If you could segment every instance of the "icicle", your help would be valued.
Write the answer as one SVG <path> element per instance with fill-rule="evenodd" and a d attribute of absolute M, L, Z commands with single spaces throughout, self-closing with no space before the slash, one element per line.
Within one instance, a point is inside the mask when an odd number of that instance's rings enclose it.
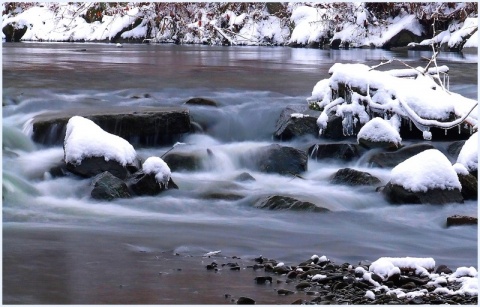
<path fill-rule="evenodd" d="M 408 120 L 409 126 L 409 130 L 412 131 L 412 122 L 409 118 Z"/>
<path fill-rule="evenodd" d="M 349 111 L 344 111 L 344 116 L 342 121 L 343 129 L 343 133 L 346 137 L 347 136 L 353 135 L 353 112 Z"/>
<path fill-rule="evenodd" d="M 447 77 L 447 90 L 449 90 L 450 82 L 450 80 L 448 79 L 450 79 L 448 74 Z"/>
<path fill-rule="evenodd" d="M 458 125 L 458 134 L 461 134 L 461 125 Z"/>
<path fill-rule="evenodd" d="M 445 137 L 447 134 L 447 129 L 444 129 L 445 133 Z"/>
<path fill-rule="evenodd" d="M 470 134 L 471 136 L 473 132 L 473 128 L 470 124 L 469 129 Z"/>

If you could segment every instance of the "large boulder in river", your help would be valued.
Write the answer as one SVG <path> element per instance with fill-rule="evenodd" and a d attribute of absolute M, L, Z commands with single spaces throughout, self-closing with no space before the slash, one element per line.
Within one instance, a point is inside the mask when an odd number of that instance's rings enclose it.
<path fill-rule="evenodd" d="M 306 171 L 308 163 L 308 157 L 306 152 L 292 147 L 283 146 L 276 144 L 261 147 L 248 153 L 243 157 L 242 161 L 246 166 L 262 172 L 271 173 L 276 173 L 284 175 L 297 175 Z"/>
<path fill-rule="evenodd" d="M 91 197 L 95 199 L 104 200 L 112 200 L 118 198 L 127 198 L 131 197 L 127 186 L 124 181 L 106 171 L 98 175 L 93 179 L 92 184 L 94 186 L 91 192 Z"/>
<path fill-rule="evenodd" d="M 292 197 L 276 195 L 265 197 L 260 199 L 255 202 L 254 207 L 263 209 L 276 210 L 284 210 L 305 211 L 322 212 L 326 212 L 331 211 L 326 208 L 320 207 L 312 203 L 305 201 L 301 201 Z"/>
<path fill-rule="evenodd" d="M 342 143 L 332 143 L 330 144 L 320 144 L 312 145 L 308 150 L 308 156 L 315 160 L 332 159 L 346 161 L 351 161 L 360 157 L 363 150 L 362 147 L 356 144 Z"/>
<path fill-rule="evenodd" d="M 461 192 L 464 199 L 467 200 L 477 200 L 478 198 L 478 181 L 476 177 L 470 174 L 458 174 L 458 177 L 461 184 L 462 188 Z"/>
<path fill-rule="evenodd" d="M 368 159 L 368 164 L 376 167 L 387 168 L 392 168 L 409 158 L 426 150 L 435 148 L 432 144 L 428 143 L 420 143 L 406 146 L 398 150 L 391 152 L 382 152 L 374 154 Z"/>
<path fill-rule="evenodd" d="M 448 159 L 439 151 L 435 149 L 429 149 L 418 154 L 404 161 L 392 169 L 390 182 L 386 185 L 382 191 L 388 201 L 395 204 L 432 204 L 463 203 L 463 198 L 461 192 L 461 185 L 455 170 Z"/>
<path fill-rule="evenodd" d="M 32 121 L 32 138 L 35 142 L 47 145 L 59 145 L 63 143 L 67 123 L 70 118 L 77 115 L 90 119 L 107 132 L 114 134 L 123 138 L 134 145 L 153 146 L 159 145 L 172 144 L 179 140 L 185 134 L 191 131 L 190 115 L 188 109 L 175 107 L 117 107 L 105 109 L 98 107 L 90 109 L 72 109 L 46 113 L 35 116 Z"/>
<path fill-rule="evenodd" d="M 454 215 L 447 218 L 447 227 L 453 226 L 470 225 L 477 225 L 478 223 L 478 218 L 476 217 L 467 216 L 459 215 Z"/>
<path fill-rule="evenodd" d="M 307 105 L 301 104 L 303 105 L 289 105 L 281 113 L 276 125 L 274 136 L 277 139 L 283 140 L 285 141 L 297 137 L 308 135 L 316 137 L 318 136 L 319 129 L 316 123 L 316 121 L 321 112 L 318 111 L 310 110 Z"/>
<path fill-rule="evenodd" d="M 398 131 L 387 121 L 379 117 L 375 117 L 364 125 L 360 130 L 357 135 L 358 143 L 368 148 L 378 148 L 395 149 L 400 147 L 402 140 Z"/>
<path fill-rule="evenodd" d="M 331 178 L 330 183 L 335 184 L 339 184 L 353 186 L 361 186 L 365 185 L 369 186 L 376 185 L 380 184 L 381 182 L 377 177 L 373 176 L 369 173 L 356 170 L 349 168 L 345 168 L 337 171 Z"/>
<path fill-rule="evenodd" d="M 139 168 L 140 164 L 135 150 L 131 144 L 125 140 L 115 135 L 109 133 L 103 130 L 91 120 L 78 116 L 70 118 L 66 127 L 66 133 L 64 143 L 64 160 L 66 164 L 66 168 L 73 173 L 85 177 L 91 177 L 106 171 L 121 179 L 125 179 L 130 173 L 135 171 Z"/>
<path fill-rule="evenodd" d="M 207 106 L 216 107 L 218 106 L 217 102 L 214 101 L 210 99 L 198 97 L 194 98 L 192 98 L 185 102 L 185 104 L 190 105 L 194 105 Z"/>

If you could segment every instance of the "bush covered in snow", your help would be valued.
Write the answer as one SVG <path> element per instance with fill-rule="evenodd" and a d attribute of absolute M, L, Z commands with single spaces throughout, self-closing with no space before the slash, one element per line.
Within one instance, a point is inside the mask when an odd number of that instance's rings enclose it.
<path fill-rule="evenodd" d="M 311 97 L 307 99 L 311 107 L 322 111 L 317 121 L 319 128 L 320 134 L 324 131 L 333 115 L 342 117 L 344 135 L 352 135 L 354 131 L 353 126 L 365 124 L 375 117 L 381 117 L 389 120 L 394 128 L 398 131 L 403 123 L 413 124 L 423 132 L 423 137 L 428 140 L 432 138 L 430 127 L 450 129 L 464 123 L 470 126 L 472 130 L 476 130 L 478 118 L 476 112 L 478 103 L 448 90 L 448 80 L 443 76 L 443 83 L 440 74 L 448 72 L 448 67 L 443 66 L 430 68 L 421 67 L 386 71 L 381 71 L 363 64 L 344 64 L 336 63 L 329 70 L 331 77 L 320 81 L 314 86 Z M 436 62 L 434 58 L 429 63 Z"/>
<path fill-rule="evenodd" d="M 311 3 L 244 3 L 198 2 L 194 3 L 180 2 L 133 2 L 129 3 L 107 2 L 53 2 L 43 3 L 27 2 L 23 3 L 7 2 L 3 4 L 2 28 L 8 25 L 26 30 L 22 40 L 45 41 L 85 41 L 146 40 L 152 42 L 189 44 L 274 45 L 290 45 L 330 44 L 334 41 L 339 41 L 339 47 L 384 46 L 401 31 L 406 30 L 418 37 L 432 37 L 437 33 L 430 33 L 433 28 L 441 30 L 448 27 L 447 31 L 435 37 L 435 41 L 444 40 L 449 36 L 449 45 L 463 45 L 478 26 L 473 25 L 476 21 L 477 7 L 476 3 L 363 3 L 349 2 Z M 473 46 L 477 42 L 472 39 L 468 41 L 468 46 Z"/>

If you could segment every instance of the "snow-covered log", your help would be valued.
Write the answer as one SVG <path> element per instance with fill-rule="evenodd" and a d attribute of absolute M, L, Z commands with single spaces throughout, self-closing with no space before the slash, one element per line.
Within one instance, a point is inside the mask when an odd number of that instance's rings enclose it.
<path fill-rule="evenodd" d="M 354 130 L 352 126 L 362 125 L 376 117 L 382 117 L 390 121 L 393 127 L 399 131 L 402 123 L 406 121 L 410 124 L 416 126 L 423 134 L 424 139 L 430 140 L 432 136 L 430 128 L 450 129 L 463 124 L 469 126 L 472 132 L 477 129 L 478 116 L 476 111 L 478 102 L 447 90 L 438 74 L 448 72 L 448 67 L 444 66 L 434 67 L 427 69 L 420 67 L 402 70 L 384 71 L 375 70 L 379 65 L 372 67 L 361 64 L 344 64 L 336 63 L 329 70 L 331 77 L 320 81 L 315 85 L 311 96 L 307 100 L 311 107 L 322 111 L 317 121 L 320 134 L 324 131 L 328 124 L 329 119 L 334 115 L 343 117 L 344 136 L 352 135 Z"/>

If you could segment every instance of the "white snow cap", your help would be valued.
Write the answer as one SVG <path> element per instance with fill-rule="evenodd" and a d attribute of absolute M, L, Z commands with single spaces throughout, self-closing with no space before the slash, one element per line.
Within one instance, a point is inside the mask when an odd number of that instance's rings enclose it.
<path fill-rule="evenodd" d="M 387 121 L 379 117 L 376 117 L 371 120 L 362 127 L 357 135 L 357 139 L 365 139 L 374 142 L 390 142 L 396 144 L 397 148 L 400 145 L 402 140 L 398 131 Z"/>
<path fill-rule="evenodd" d="M 66 135 L 64 140 L 65 156 L 65 162 L 76 164 L 80 164 L 83 159 L 89 157 L 104 157 L 106 161 L 114 160 L 125 166 L 134 162 L 136 156 L 136 152 L 132 145 L 121 137 L 108 133 L 102 129 L 92 121 L 86 118 L 79 116 L 74 116 L 67 122 Z"/>
<path fill-rule="evenodd" d="M 142 168 L 143 172 L 147 174 L 155 174 L 156 181 L 165 185 L 166 187 L 171 176 L 171 171 L 169 167 L 165 161 L 158 157 L 150 157 L 143 163 Z"/>
<path fill-rule="evenodd" d="M 461 164 L 470 172 L 474 171 L 478 169 L 478 132 L 474 133 L 471 136 L 465 143 L 461 150 L 457 159 L 457 163 Z"/>
<path fill-rule="evenodd" d="M 402 186 L 406 189 L 415 192 L 425 192 L 430 189 L 449 189 L 447 190 L 457 189 L 461 190 L 461 185 L 454 167 L 450 163 L 450 162 L 441 152 L 436 149 L 428 149 L 408 159 L 394 167 L 391 172 L 391 183 Z"/>

